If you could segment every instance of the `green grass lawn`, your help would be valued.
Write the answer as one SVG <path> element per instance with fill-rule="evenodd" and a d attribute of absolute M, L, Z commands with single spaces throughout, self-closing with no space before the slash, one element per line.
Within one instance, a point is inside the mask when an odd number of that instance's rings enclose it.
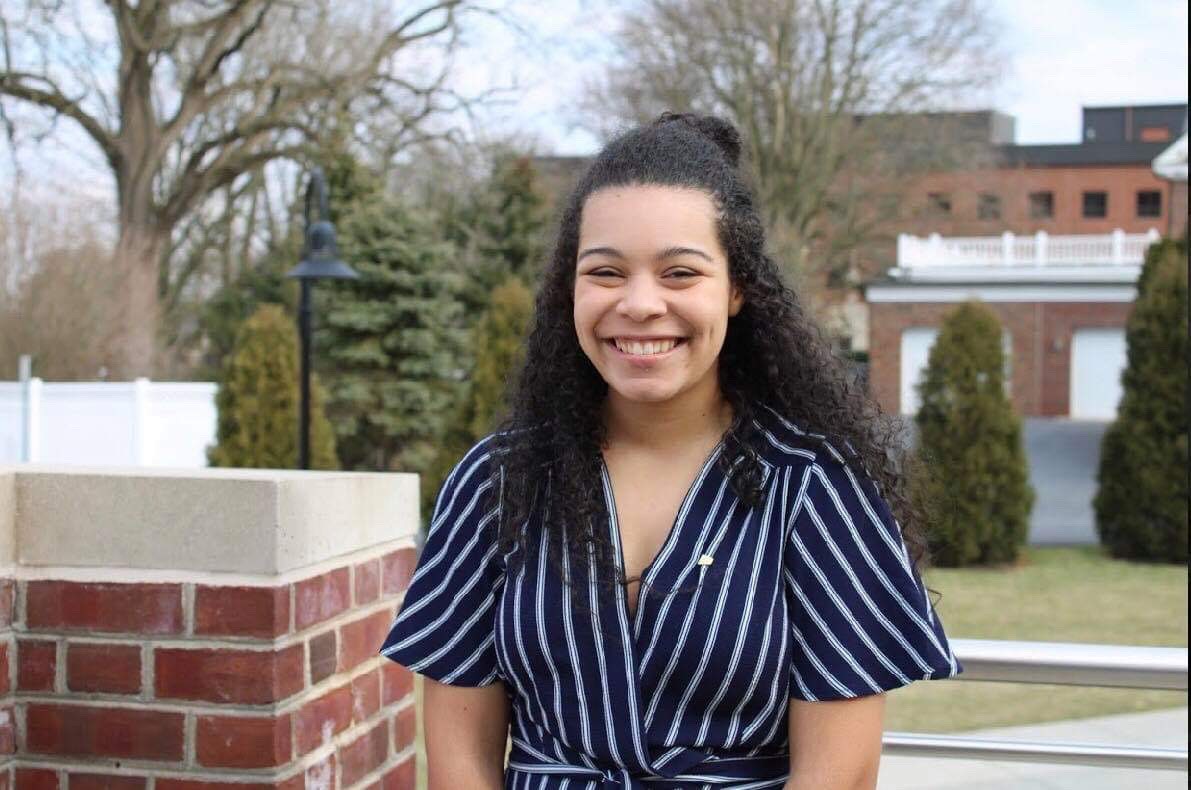
<path fill-rule="evenodd" d="M 927 585 L 942 594 L 936 608 L 950 638 L 970 638 L 1187 647 L 1188 643 L 1188 570 L 1186 566 L 1145 564 L 1108 559 L 1095 547 L 1071 548 L 1028 548 L 1016 566 L 991 569 L 931 569 L 925 574 Z M 885 729 L 918 732 L 948 732 L 1149 710 L 1188 705 L 1186 692 L 1109 689 L 949 680 L 917 682 L 889 694 Z M 425 787 L 425 761 L 419 737 L 419 787 Z M 421 676 L 415 685 L 421 713 Z"/>
<path fill-rule="evenodd" d="M 925 574 L 927 585 L 943 595 L 936 605 L 949 637 L 1187 647 L 1188 643 L 1187 566 L 1147 564 L 1108 559 L 1095 547 L 1072 548 L 1028 548 L 1016 566 L 993 569 L 931 569 Z M 917 682 L 889 694 L 886 723 L 887 730 L 947 732 L 1148 710 L 1187 705 L 1186 692 L 1088 688 L 1030 684 L 955 681 Z"/>

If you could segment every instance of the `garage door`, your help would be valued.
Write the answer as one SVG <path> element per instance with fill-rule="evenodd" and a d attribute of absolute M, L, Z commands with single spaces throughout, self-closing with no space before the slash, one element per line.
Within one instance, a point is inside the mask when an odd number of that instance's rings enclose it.
<path fill-rule="evenodd" d="M 1070 417 L 1075 419 L 1106 420 L 1115 419 L 1117 406 L 1121 396 L 1121 375 L 1126 363 L 1126 347 L 1124 330 L 1119 328 L 1085 328 L 1074 331 L 1071 346 Z"/>
<path fill-rule="evenodd" d="M 900 387 L 900 400 L 901 414 L 912 415 L 916 413 L 919 407 L 919 399 L 916 387 L 927 364 L 930 350 L 938 333 L 938 329 L 933 327 L 914 327 L 903 330 L 901 338 Z"/>

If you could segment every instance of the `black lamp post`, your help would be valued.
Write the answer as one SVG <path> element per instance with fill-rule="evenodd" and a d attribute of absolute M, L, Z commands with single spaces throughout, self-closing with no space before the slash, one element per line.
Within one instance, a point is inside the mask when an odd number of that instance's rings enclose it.
<path fill-rule="evenodd" d="M 301 348 L 300 388 L 299 469 L 310 469 L 310 395 L 312 311 L 311 306 L 311 286 L 315 279 L 358 279 L 359 275 L 340 259 L 334 227 L 330 220 L 326 183 L 321 168 L 315 167 L 312 171 L 305 198 L 304 216 L 306 225 L 305 242 L 300 263 L 287 273 L 287 277 L 299 278 L 301 285 L 299 324 Z M 311 223 L 311 209 L 314 198 L 318 203 L 318 220 Z"/>

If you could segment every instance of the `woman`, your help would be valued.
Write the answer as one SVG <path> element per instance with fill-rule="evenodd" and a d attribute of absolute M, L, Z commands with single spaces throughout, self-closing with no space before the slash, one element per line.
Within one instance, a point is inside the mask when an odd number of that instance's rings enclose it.
<path fill-rule="evenodd" d="M 535 319 L 507 425 L 469 451 L 443 484 L 418 568 L 381 653 L 426 676 L 425 729 L 431 788 L 780 788 L 828 790 L 876 787 L 885 691 L 921 679 L 953 677 L 961 671 L 915 567 L 924 551 L 917 516 L 892 465 L 897 456 L 889 424 L 854 386 L 766 255 L 758 211 L 738 169 L 739 135 L 718 118 L 666 114 L 612 142 L 599 154 L 572 194 L 536 303 Z M 513 744 L 504 769 L 508 728 Z"/>

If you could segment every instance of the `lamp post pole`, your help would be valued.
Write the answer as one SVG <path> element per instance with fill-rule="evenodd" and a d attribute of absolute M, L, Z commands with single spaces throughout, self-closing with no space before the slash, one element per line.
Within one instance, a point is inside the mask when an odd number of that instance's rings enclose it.
<path fill-rule="evenodd" d="M 358 279 L 359 275 L 346 264 L 340 260 L 335 231 L 330 219 L 326 183 L 321 168 L 315 167 L 312 171 L 306 194 L 304 215 L 306 226 L 303 259 L 285 276 L 299 278 L 301 287 L 299 311 L 300 359 L 299 456 L 298 463 L 299 469 L 308 470 L 310 466 L 311 357 L 313 314 L 311 301 L 312 283 L 318 279 Z M 312 205 L 317 201 L 318 219 L 311 221 Z"/>
<path fill-rule="evenodd" d="M 311 278 L 302 278 L 300 282 L 301 292 L 299 314 L 300 346 L 300 416 L 299 439 L 299 469 L 306 470 L 310 469 L 310 387 L 312 330 L 311 289 Z"/>

